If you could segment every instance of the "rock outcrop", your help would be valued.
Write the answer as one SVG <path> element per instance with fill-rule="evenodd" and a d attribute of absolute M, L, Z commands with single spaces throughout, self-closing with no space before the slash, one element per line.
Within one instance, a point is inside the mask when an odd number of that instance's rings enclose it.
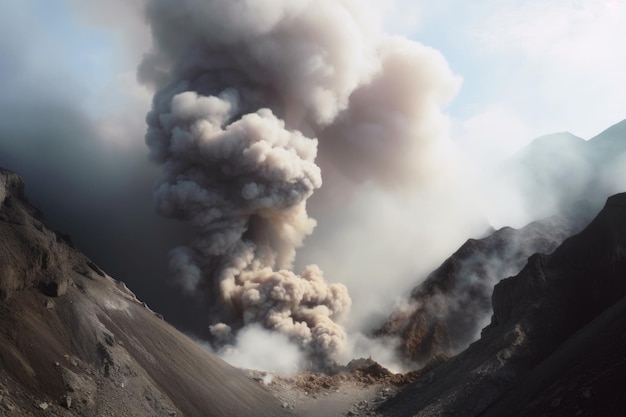
<path fill-rule="evenodd" d="M 0 416 L 28 416 L 40 414 L 69 417 L 78 416 L 279 416 L 285 413 L 276 399 L 259 384 L 219 359 L 178 331 L 141 303 L 125 285 L 109 277 L 60 235 L 46 228 L 38 212 L 25 201 L 22 180 L 14 174 L 0 169 Z"/>
<path fill-rule="evenodd" d="M 626 303 L 626 193 L 609 198 L 603 210 L 582 232 L 568 239 L 550 255 L 533 255 L 520 273 L 497 284 L 493 294 L 494 314 L 490 325 L 484 329 L 480 339 L 460 354 L 405 388 L 397 397 L 386 403 L 381 410 L 387 415 L 435 416 L 518 415 L 623 415 L 624 396 L 615 395 L 614 388 L 626 383 L 626 320 L 624 315 Z M 587 401 L 593 394 L 602 401 Z"/>

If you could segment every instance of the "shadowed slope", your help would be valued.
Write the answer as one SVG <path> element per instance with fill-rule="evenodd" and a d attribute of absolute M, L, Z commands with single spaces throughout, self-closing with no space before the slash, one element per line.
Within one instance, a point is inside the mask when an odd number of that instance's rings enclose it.
<path fill-rule="evenodd" d="M 491 324 L 483 330 L 481 338 L 466 350 L 405 389 L 381 409 L 388 415 L 444 416 L 478 416 L 503 395 L 503 406 L 519 403 L 521 397 L 526 401 L 536 400 L 539 412 L 546 398 L 550 398 L 549 391 L 557 389 L 549 384 L 560 381 L 566 386 L 584 378 L 585 372 L 595 375 L 597 386 L 610 386 L 612 381 L 624 382 L 623 372 L 624 352 L 619 346 L 624 343 L 624 316 L 607 310 L 613 306 L 619 309 L 626 294 L 626 194 L 620 194 L 609 198 L 604 208 L 585 230 L 564 242 L 552 255 L 533 255 L 524 269 L 516 276 L 502 280 L 494 289 L 493 298 L 494 315 Z M 604 394 L 612 400 L 593 410 L 602 410 L 603 415 L 618 415 L 621 398 Z M 522 390 L 520 379 L 531 372 L 542 377 L 535 391 L 527 388 L 537 381 L 526 379 L 526 391 Z M 602 347 L 589 342 L 595 340 L 608 342 L 607 329 L 617 329 L 613 337 L 618 347 Z M 507 409 L 506 414 L 495 412 L 489 415 L 522 415 L 521 409 Z M 566 367 L 567 364 L 579 365 L 579 369 Z"/>

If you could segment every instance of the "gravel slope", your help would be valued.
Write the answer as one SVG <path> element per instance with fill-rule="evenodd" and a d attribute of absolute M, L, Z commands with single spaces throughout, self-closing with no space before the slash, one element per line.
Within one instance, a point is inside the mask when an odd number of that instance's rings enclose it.
<path fill-rule="evenodd" d="M 124 285 L 108 276 L 76 249 L 61 235 L 45 228 L 37 211 L 24 200 L 22 180 L 16 175 L 0 169 L 0 416 L 61 416 L 65 417 L 118 416 L 279 416 L 287 413 L 278 400 L 262 385 L 205 350 L 163 320 L 135 297 Z"/>

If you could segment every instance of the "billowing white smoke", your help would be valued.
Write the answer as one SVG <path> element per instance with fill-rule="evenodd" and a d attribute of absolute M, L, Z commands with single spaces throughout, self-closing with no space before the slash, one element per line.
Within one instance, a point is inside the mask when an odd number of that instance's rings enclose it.
<path fill-rule="evenodd" d="M 430 174 L 438 162 L 434 156 L 444 117 L 439 109 L 455 92 L 459 84 L 438 52 L 417 43 L 385 35 L 380 31 L 366 2 L 346 0 L 152 0 L 147 9 L 153 35 L 154 47 L 140 65 L 139 78 L 157 88 L 145 138 L 154 160 L 163 165 L 163 175 L 153 193 L 161 214 L 190 222 L 196 229 L 196 238 L 188 246 L 172 250 L 171 266 L 188 291 L 200 292 L 213 307 L 212 330 L 215 340 L 232 341 L 233 332 L 255 323 L 287 335 L 311 355 L 331 360 L 345 347 L 345 333 L 339 323 L 352 304 L 345 285 L 326 283 L 318 266 L 308 266 L 300 276 L 291 272 L 296 250 L 317 224 L 307 213 L 307 200 L 322 184 L 321 166 L 324 170 L 325 191 L 320 205 L 344 186 L 367 181 L 384 186 Z"/>
<path fill-rule="evenodd" d="M 165 177 L 153 192 L 160 213 L 190 221 L 199 231 L 190 248 L 178 248 L 171 253 L 171 266 L 189 290 L 194 291 L 199 288 L 203 278 L 216 280 L 219 297 L 228 319 L 244 325 L 259 323 L 290 336 L 310 351 L 322 355 L 337 352 L 341 347 L 346 334 L 334 321 L 350 307 L 350 299 L 344 285 L 326 283 L 319 268 L 310 265 L 300 277 L 285 269 L 291 267 L 295 256 L 295 248 L 301 245 L 304 237 L 312 232 L 316 222 L 306 214 L 305 201 L 321 183 L 320 168 L 313 163 L 317 152 L 317 141 L 303 136 L 300 132 L 286 130 L 284 123 L 268 109 L 261 109 L 235 120 L 238 106 L 236 93 L 228 90 L 217 96 L 201 96 L 191 91 L 176 94 L 171 99 L 168 112 L 159 114 L 158 130 L 150 130 L 147 140 L 150 145 L 168 143 L 167 155 L 164 164 Z M 225 325 L 213 325 L 212 330 L 217 339 L 225 339 Z"/>

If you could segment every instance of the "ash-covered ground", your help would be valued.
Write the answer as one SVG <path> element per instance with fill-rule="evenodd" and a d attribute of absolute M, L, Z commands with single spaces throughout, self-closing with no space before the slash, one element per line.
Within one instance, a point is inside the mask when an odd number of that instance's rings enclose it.
<path fill-rule="evenodd" d="M 394 396 L 398 389 L 416 380 L 448 358 L 439 357 L 422 369 L 405 373 L 393 373 L 370 358 L 355 359 L 344 366 L 337 365 L 326 373 L 302 372 L 292 376 L 279 375 L 274 373 L 250 370 L 246 371 L 253 379 L 267 387 L 280 402 L 282 407 L 291 411 L 297 416 L 380 416 L 377 410 L 380 405 Z"/>

